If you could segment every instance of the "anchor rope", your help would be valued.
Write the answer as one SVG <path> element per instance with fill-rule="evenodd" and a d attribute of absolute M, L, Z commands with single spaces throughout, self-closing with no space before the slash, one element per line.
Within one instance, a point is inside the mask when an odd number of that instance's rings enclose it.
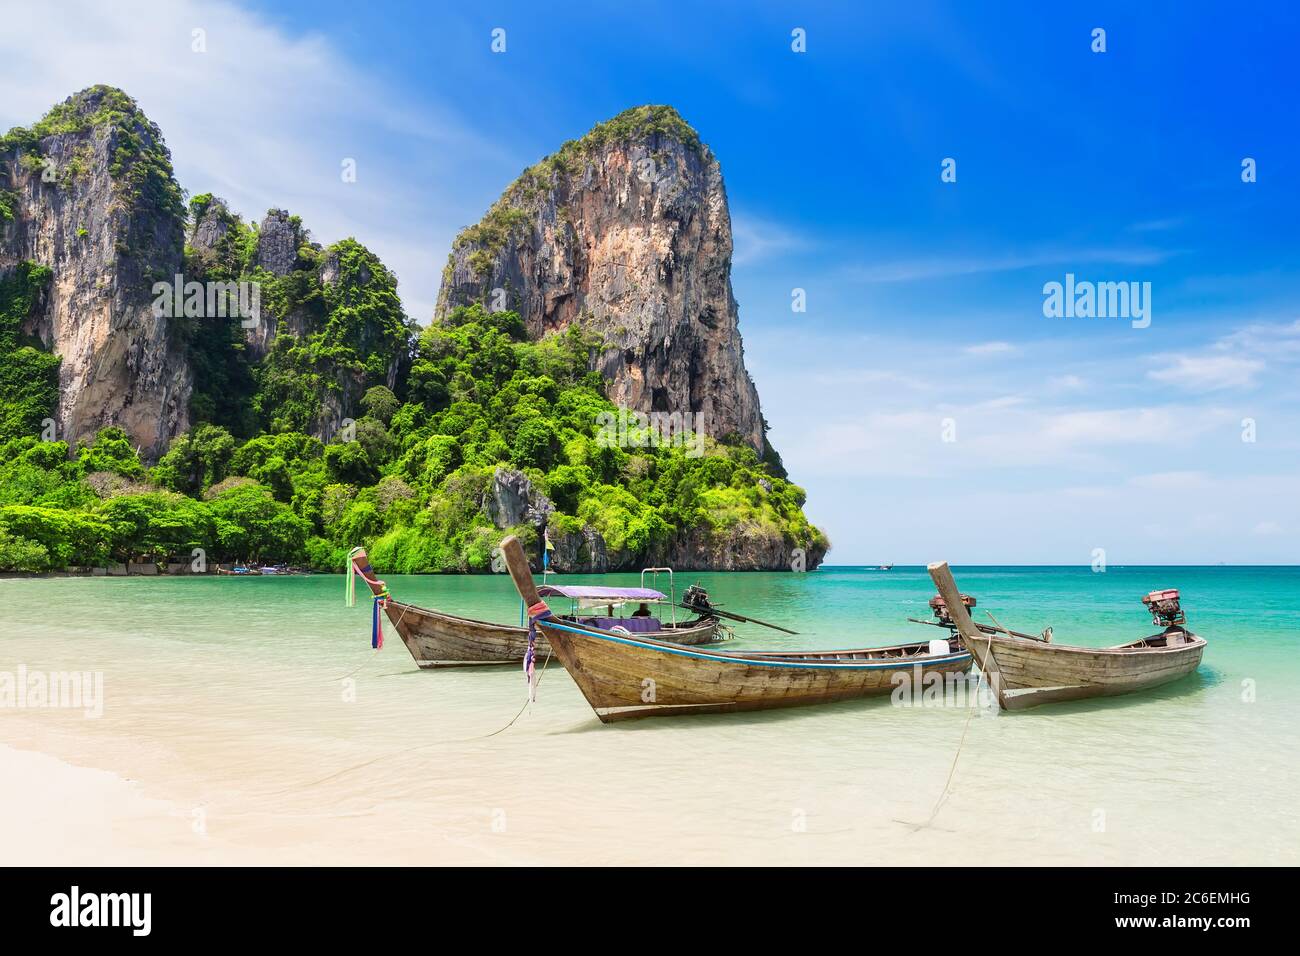
<path fill-rule="evenodd" d="M 303 784 L 260 795 L 266 797 L 282 796 L 313 788 L 347 774 L 373 765 L 387 759 L 411 753 L 441 744 L 455 744 L 472 742 L 488 739 L 501 733 L 513 726 L 532 702 L 530 695 L 516 714 L 505 724 L 496 730 L 486 734 L 449 740 L 436 740 L 380 755 L 363 762 L 346 767 L 319 779 Z M 538 674 L 535 683 L 540 684 L 552 655 L 548 653 L 541 670 Z"/>
<path fill-rule="evenodd" d="M 975 688 L 975 700 L 968 708 L 968 712 L 961 737 L 953 758 L 944 786 L 927 820 L 921 824 L 909 824 L 915 830 L 927 828 L 932 824 L 950 795 L 950 789 L 971 722 L 974 716 L 979 698 L 979 691 L 985 680 L 985 670 L 981 668 L 980 675 Z"/>

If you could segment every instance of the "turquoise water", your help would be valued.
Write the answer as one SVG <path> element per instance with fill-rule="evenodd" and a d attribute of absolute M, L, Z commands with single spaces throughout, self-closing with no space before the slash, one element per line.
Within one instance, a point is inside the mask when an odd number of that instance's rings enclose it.
<path fill-rule="evenodd" d="M 89 670 L 104 673 L 105 714 L 90 720 L 68 710 L 0 710 L 0 742 L 119 774 L 177 809 L 172 818 L 124 828 L 122 839 L 161 844 L 180 861 L 205 859 L 216 845 L 238 860 L 267 851 L 288 862 L 869 862 L 1296 863 L 1300 835 L 1293 796 L 1297 786 L 1296 609 L 1300 607 L 1300 567 L 1045 568 L 956 567 L 957 583 L 1005 626 L 1034 632 L 1051 623 L 1058 642 L 1108 646 L 1153 632 L 1139 597 L 1154 588 L 1180 587 L 1191 627 L 1210 642 L 1197 675 L 1143 695 L 986 717 L 959 707 L 901 708 L 883 699 L 785 711 L 600 725 L 565 673 L 554 664 L 544 673 L 537 703 L 506 727 L 524 703 L 524 683 L 515 668 L 420 672 L 392 630 L 382 652 L 369 651 L 369 602 L 344 609 L 342 577 L 0 579 L 0 669 Z M 738 623 L 736 647 L 854 647 L 927 639 L 943 632 L 904 621 L 927 615 L 932 586 L 923 567 L 886 571 L 833 567 L 806 574 L 681 573 L 676 588 L 699 581 L 720 606 L 797 629 L 798 637 Z M 519 604 L 507 577 L 389 577 L 390 589 L 401 600 L 501 622 L 517 623 Z M 638 575 L 564 576 L 564 583 L 637 584 Z M 918 830 L 938 800 L 965 734 L 951 788 L 931 826 Z M 209 823 L 191 847 L 187 814 L 201 812 Z"/>

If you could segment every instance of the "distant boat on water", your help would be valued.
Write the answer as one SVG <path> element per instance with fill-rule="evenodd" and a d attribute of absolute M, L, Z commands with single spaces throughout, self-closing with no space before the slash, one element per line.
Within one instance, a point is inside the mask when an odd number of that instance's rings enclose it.
<path fill-rule="evenodd" d="M 311 569 L 295 566 L 290 566 L 285 564 L 258 566 L 238 563 L 228 570 L 219 566 L 216 573 L 227 575 L 252 576 L 275 575 L 290 575 L 311 574 Z"/>
<path fill-rule="evenodd" d="M 894 567 L 894 563 L 890 563 L 881 565 L 874 568 L 871 570 L 884 571 L 891 571 Z"/>

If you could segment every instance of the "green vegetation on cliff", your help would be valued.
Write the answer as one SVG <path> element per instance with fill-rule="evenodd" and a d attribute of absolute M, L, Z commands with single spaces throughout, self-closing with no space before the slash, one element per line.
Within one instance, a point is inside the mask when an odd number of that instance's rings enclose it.
<path fill-rule="evenodd" d="M 43 118 L 28 128 L 14 128 L 0 138 L 0 155 L 13 151 L 28 168 L 43 162 L 41 142 L 48 137 L 85 134 L 100 128 L 105 129 L 113 151 L 109 171 L 129 202 L 144 200 L 159 210 L 181 217 L 185 211 L 182 191 L 174 179 L 170 156 L 158 127 L 144 115 L 134 100 L 120 89 L 104 85 L 96 85 L 78 93 L 49 110 Z M 64 184 L 86 172 L 87 151 L 83 149 L 73 154 L 62 169 L 57 171 L 59 182 Z"/>
<path fill-rule="evenodd" d="M 259 319 L 274 323 L 268 351 L 260 360 L 251 354 L 241 319 L 232 308 L 228 319 L 211 316 L 178 321 L 195 375 L 190 404 L 193 421 L 219 424 L 238 437 L 247 438 L 259 432 L 321 432 L 332 418 L 342 418 L 367 388 L 386 383 L 403 368 L 413 328 L 402 310 L 395 275 L 368 249 L 351 237 L 323 249 L 312 241 L 295 216 L 288 219 L 298 241 L 293 267 L 282 276 L 257 264 L 259 231 L 204 193 L 190 201 L 191 220 L 213 226 L 220 236 L 211 247 L 186 247 L 185 274 L 188 281 L 256 283 L 260 291 Z"/>
<path fill-rule="evenodd" d="M 23 324 L 33 313 L 37 300 L 51 280 L 51 270 L 25 260 L 0 280 L 0 442 L 17 436 L 40 434 L 43 420 L 52 415 L 58 399 L 59 358 L 43 348 L 39 340 L 23 333 Z"/>
<path fill-rule="evenodd" d="M 57 106 L 35 125 L 0 137 L 0 160 L 18 163 L 20 176 L 40 169 L 51 137 L 95 133 L 82 144 L 60 144 L 59 189 L 75 186 L 97 154 L 131 208 L 159 210 L 161 219 L 142 216 L 120 242 L 147 269 L 165 244 L 175 263 L 177 220 L 187 214 L 191 226 L 182 269 L 187 283 L 257 283 L 261 312 L 249 323 L 232 308 L 227 315 L 171 318 L 192 372 L 191 426 L 156 463 L 142 461 L 122 428 L 108 427 L 77 447 L 49 439 L 42 425 L 58 405 L 59 359 L 28 334 L 52 277 L 49 269 L 26 261 L 0 274 L 0 570 L 38 571 L 134 560 L 280 561 L 338 570 L 351 546 L 366 543 L 378 568 L 408 572 L 488 570 L 493 548 L 511 531 L 536 544 L 538 508 L 550 511 L 546 524 L 551 539 L 577 563 L 601 550 L 616 565 L 660 558 L 688 540 L 691 552 L 719 554 L 747 541 L 784 554 L 797 546 L 818 554 L 827 544 L 803 514 L 804 493 L 739 439 L 683 435 L 658 445 L 635 427 L 611 445 L 600 423 L 620 417 L 591 361 L 606 344 L 579 324 L 537 342 L 528 340 L 519 315 L 465 306 L 423 331 L 403 313 L 394 273 L 354 238 L 322 248 L 288 213 L 274 211 L 261 226 L 246 223 L 210 194 L 195 196 L 186 208 L 159 131 L 120 90 L 96 86 Z M 558 173 L 577 171 L 584 156 L 610 142 L 663 134 L 702 151 L 698 135 L 669 107 L 639 107 L 616 116 L 528 170 L 506 195 L 536 196 Z M 504 201 L 457 240 L 477 245 L 480 265 L 530 219 L 517 205 Z M 0 191 L 0 231 L 20 214 L 18 194 Z"/>
<path fill-rule="evenodd" d="M 768 473 L 751 448 L 712 442 L 618 447 L 601 440 L 597 416 L 619 412 L 604 396 L 603 381 L 587 367 L 594 343 L 579 327 L 530 343 L 515 312 L 489 313 L 478 305 L 456 310 L 446 322 L 422 331 L 401 396 L 381 384 L 367 388 L 351 440 L 320 441 L 293 429 L 237 439 L 223 426 L 204 423 L 177 441 L 153 469 L 144 468 L 118 429 L 104 429 L 94 444 L 76 451 L 26 436 L 0 447 L 0 567 L 34 570 L 142 556 L 188 560 L 193 548 L 202 548 L 211 562 L 242 558 L 304 562 L 322 569 L 340 568 L 349 547 L 367 542 L 377 567 L 404 572 L 488 570 L 492 550 L 509 529 L 535 539 L 536 528 L 500 529 L 485 510 L 498 468 L 518 470 L 556 507 L 547 524 L 553 541 L 591 527 L 601 535 L 609 552 L 641 556 L 664 551 L 677 534 L 688 531 L 722 541 L 740 528 L 812 550 L 825 542 L 802 514 L 802 489 Z"/>

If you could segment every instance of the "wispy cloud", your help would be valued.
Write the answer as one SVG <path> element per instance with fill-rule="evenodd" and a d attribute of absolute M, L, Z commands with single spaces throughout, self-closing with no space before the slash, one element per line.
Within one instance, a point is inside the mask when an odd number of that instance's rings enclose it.
<path fill-rule="evenodd" d="M 987 356 L 1011 354 L 1019 351 L 1016 347 L 1006 341 L 992 341 L 968 346 L 963 350 L 966 354 L 976 356 Z"/>
<path fill-rule="evenodd" d="M 463 181 L 464 166 L 500 168 L 503 184 L 518 162 L 462 121 L 453 107 L 386 88 L 320 34 L 290 33 L 273 21 L 229 3 L 193 0 L 164 3 L 130 2 L 107 5 L 85 0 L 69 0 L 55 18 L 37 4 L 7 7 L 0 45 L 5 95 L 0 101 L 0 122 L 25 126 L 72 93 L 100 82 L 123 88 L 162 129 L 182 186 L 194 193 L 214 191 L 247 217 L 258 219 L 272 206 L 298 213 L 316 238 L 326 244 L 352 235 L 376 251 L 398 275 L 408 312 L 424 321 L 432 312 L 440 261 L 459 226 L 482 213 L 467 206 L 464 191 L 427 189 L 428 180 Z M 356 182 L 344 182 L 341 172 L 344 159 L 356 160 Z M 421 156 L 418 174 L 409 164 L 412 156 Z M 195 51 L 196 31 L 201 31 L 202 51 Z"/>
<path fill-rule="evenodd" d="M 1155 473 L 1135 476 L 1129 479 L 1129 484 L 1138 488 L 1167 491 L 1184 490 L 1209 487 L 1213 481 L 1202 471 L 1173 471 Z"/>
<path fill-rule="evenodd" d="M 1085 387 L 1087 383 L 1083 378 L 1075 374 L 1066 374 L 1054 378 L 1049 381 L 1050 386 L 1063 390 L 1076 390 Z"/>
<path fill-rule="evenodd" d="M 1230 355 L 1174 355 L 1162 360 L 1169 363 L 1160 368 L 1149 371 L 1147 376 L 1152 380 L 1197 391 L 1211 391 L 1252 386 L 1265 365 L 1262 361 Z"/>
<path fill-rule="evenodd" d="M 1276 367 L 1289 366 L 1300 362 L 1300 321 L 1286 322 L 1254 322 L 1246 324 L 1220 337 L 1200 350 L 1154 355 L 1151 360 L 1159 366 L 1148 371 L 1147 376 L 1150 380 L 1198 392 L 1208 392 L 1256 386 L 1270 365 Z"/>
<path fill-rule="evenodd" d="M 1072 446 L 1130 444 L 1163 444 L 1185 440 L 1195 431 L 1202 431 L 1205 423 L 1202 419 L 1200 428 L 1195 427 L 1186 410 L 1169 407 L 1153 408 L 1122 408 L 1091 411 L 1075 411 L 1047 416 L 1041 424 L 1040 436 L 1050 442 L 1060 446 Z"/>
<path fill-rule="evenodd" d="M 741 213 L 733 213 L 732 220 L 733 246 L 733 265 L 748 265 L 777 256 L 806 249 L 811 245 L 807 238 L 776 222 Z"/>
<path fill-rule="evenodd" d="M 846 279 L 867 283 L 894 283 L 1008 272 L 1051 265 L 1072 268 L 1087 264 L 1102 263 L 1135 266 L 1158 265 L 1177 253 L 1171 251 L 1141 247 L 1118 247 L 1114 248 L 1048 249 L 987 255 L 973 255 L 958 253 L 881 260 L 870 264 L 849 266 L 845 271 Z"/>
<path fill-rule="evenodd" d="M 1182 225 L 1187 219 L 1182 216 L 1174 216 L 1170 217 L 1150 219 L 1133 223 L 1129 227 L 1130 231 L 1142 233 L 1149 232 L 1161 232 L 1174 229 Z"/>

